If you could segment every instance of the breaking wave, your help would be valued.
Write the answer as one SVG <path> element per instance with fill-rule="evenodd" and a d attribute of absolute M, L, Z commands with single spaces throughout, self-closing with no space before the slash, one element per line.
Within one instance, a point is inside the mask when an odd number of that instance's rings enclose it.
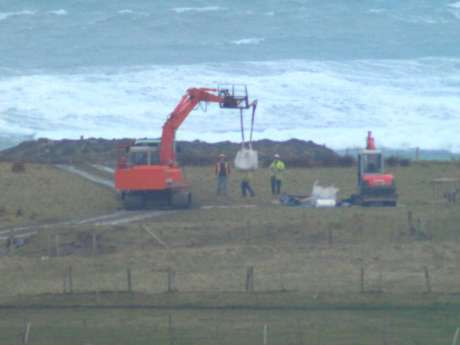
<path fill-rule="evenodd" d="M 172 12 L 173 11 L 180 14 L 180 13 L 193 12 L 204 12 L 219 11 L 224 10 L 224 8 L 217 6 L 207 6 L 205 7 L 180 7 L 172 8 Z"/>
<path fill-rule="evenodd" d="M 333 148 L 360 146 L 367 129 L 373 129 L 380 144 L 390 147 L 415 147 L 434 149 L 445 148 L 460 152 L 460 138 L 457 133 L 460 126 L 460 100 L 458 96 L 460 85 L 459 59 L 421 59 L 406 61 L 370 60 L 343 62 L 315 62 L 300 60 L 171 66 L 153 66 L 120 71 L 86 70 L 76 74 L 11 76 L 0 79 L 0 93 L 8 102 L 0 102 L 0 131 L 4 133 L 16 133 L 56 138 L 85 136 L 108 137 L 127 137 L 158 136 L 163 123 L 186 89 L 193 86 L 212 86 L 227 82 L 247 83 L 251 98 L 259 98 L 259 104 L 256 123 L 256 138 L 288 139 L 294 137 L 324 143 Z M 178 133 L 179 139 L 199 139 L 211 141 L 236 140 L 240 138 L 238 116 L 236 111 L 222 111 L 216 106 L 209 105 L 207 113 L 197 110 L 187 120 Z"/>
<path fill-rule="evenodd" d="M 64 16 L 68 15 L 68 12 L 64 9 L 60 9 L 56 10 L 53 10 L 48 12 L 49 14 L 53 14 L 59 16 Z"/>
<path fill-rule="evenodd" d="M 243 39 L 242 39 L 231 41 L 232 44 L 239 45 L 256 45 L 262 43 L 264 40 L 264 38 L 245 38 Z"/>
<path fill-rule="evenodd" d="M 23 11 L 11 12 L 0 12 L 0 21 L 5 20 L 11 17 L 20 16 L 31 16 L 35 15 L 36 12 L 28 10 L 21 10 Z"/>
<path fill-rule="evenodd" d="M 454 3 L 450 3 L 448 6 L 452 8 L 456 8 L 460 9 L 460 1 Z"/>

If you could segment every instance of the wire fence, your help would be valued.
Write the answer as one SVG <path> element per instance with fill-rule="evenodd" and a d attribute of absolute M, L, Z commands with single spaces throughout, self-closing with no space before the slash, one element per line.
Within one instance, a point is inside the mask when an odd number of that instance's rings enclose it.
<path fill-rule="evenodd" d="M 454 244 L 455 249 L 449 250 L 444 243 L 437 249 L 431 245 L 431 234 L 421 220 L 408 211 L 405 228 L 403 238 L 387 239 L 386 252 L 376 253 L 378 246 L 362 252 L 365 244 L 350 240 L 347 235 L 331 228 L 319 233 L 302 234 L 299 228 L 293 227 L 279 231 L 268 226 L 253 227 L 249 224 L 217 234 L 212 231 L 193 232 L 193 236 L 174 237 L 174 231 L 157 232 L 143 224 L 131 231 L 121 228 L 99 228 L 91 226 L 87 229 L 69 227 L 64 231 L 40 231 L 31 244 L 24 242 L 13 233 L 6 239 L 2 254 L 3 267 L 0 282 L 0 296 L 36 295 L 43 293 L 76 293 L 122 291 L 149 293 L 178 292 L 268 292 L 297 291 L 316 295 L 324 293 L 460 293 L 460 252 Z M 311 246 L 295 247 L 300 239 L 305 239 Z M 389 232 L 384 236 L 395 235 Z"/>
<path fill-rule="evenodd" d="M 413 271 L 404 268 L 389 270 L 375 266 L 355 265 L 345 262 L 339 270 L 335 267 L 327 267 L 327 261 L 320 264 L 306 262 L 304 267 L 272 267 L 272 265 L 218 266 L 189 270 L 185 267 L 163 266 L 129 263 L 123 264 L 107 262 L 103 264 L 95 262 L 90 259 L 56 261 L 48 257 L 37 259 L 31 264 L 18 257 L 6 262 L 8 269 L 4 269 L 0 281 L 0 296 L 6 296 L 111 292 L 122 292 L 154 294 L 166 292 L 172 293 L 183 292 L 243 292 L 247 293 L 262 292 L 297 292 L 306 293 L 312 296 L 324 294 L 373 293 L 385 294 L 402 293 L 418 294 L 441 293 L 455 294 L 460 292 L 460 272 L 448 267 L 440 268 L 425 266 Z"/>

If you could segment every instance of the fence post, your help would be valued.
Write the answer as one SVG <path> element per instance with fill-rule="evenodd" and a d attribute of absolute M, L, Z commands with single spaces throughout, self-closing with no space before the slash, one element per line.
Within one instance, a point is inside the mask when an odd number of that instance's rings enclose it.
<path fill-rule="evenodd" d="M 426 290 L 427 293 L 431 293 L 432 289 L 431 286 L 431 282 L 428 267 L 426 266 L 424 266 L 424 274 L 425 278 Z"/>
<path fill-rule="evenodd" d="M 302 345 L 303 341 L 303 334 L 302 329 L 300 324 L 300 320 L 297 320 L 296 325 L 296 332 L 297 342 L 296 340 L 297 345 Z"/>
<path fill-rule="evenodd" d="M 31 322 L 27 321 L 25 321 L 24 324 L 23 340 L 23 344 L 28 344 L 29 340 L 30 330 L 31 326 Z"/>
<path fill-rule="evenodd" d="M 245 232 L 245 238 L 246 244 L 249 244 L 250 240 L 250 229 L 251 223 L 249 222 L 246 223 Z"/>
<path fill-rule="evenodd" d="M 126 270 L 127 276 L 127 286 L 128 292 L 132 292 L 132 281 L 131 268 L 129 267 L 127 267 L 127 272 Z"/>
<path fill-rule="evenodd" d="M 408 227 L 410 237 L 415 235 L 417 230 L 415 226 L 414 227 L 413 219 L 413 215 L 412 211 L 408 211 Z"/>
<path fill-rule="evenodd" d="M 72 271 L 72 267 L 70 264 L 68 267 L 68 286 L 69 290 L 68 292 L 72 294 L 73 292 L 73 282 Z"/>
<path fill-rule="evenodd" d="M 460 329 L 458 326 L 454 334 L 452 342 L 452 345 L 456 345 L 457 343 L 458 338 L 460 330 Z"/>
<path fill-rule="evenodd" d="M 361 265 L 360 272 L 360 292 L 363 293 L 365 292 L 364 283 L 364 267 L 365 266 Z"/>
<path fill-rule="evenodd" d="M 57 233 L 55 236 L 55 247 L 56 257 L 59 257 L 60 255 L 60 251 L 59 247 L 60 247 L 59 235 Z"/>
<path fill-rule="evenodd" d="M 167 292 L 173 292 L 177 291 L 176 289 L 176 285 L 175 281 L 176 273 L 172 268 L 168 268 L 167 274 L 168 282 L 167 288 Z"/>
<path fill-rule="evenodd" d="M 264 324 L 263 331 L 263 345 L 267 345 L 268 343 L 268 325 L 266 324 Z"/>
<path fill-rule="evenodd" d="M 251 266 L 247 268 L 246 277 L 246 281 L 245 288 L 246 292 L 253 292 L 254 290 L 254 268 L 255 267 Z"/>
<path fill-rule="evenodd" d="M 51 257 L 52 255 L 52 241 L 51 234 L 48 234 L 48 248 L 47 246 L 48 250 L 48 257 Z"/>
<path fill-rule="evenodd" d="M 8 255 L 14 255 L 15 251 L 15 245 L 14 230 L 11 230 L 9 234 L 9 238 L 6 240 L 9 242 L 8 249 Z"/>
<path fill-rule="evenodd" d="M 93 229 L 92 236 L 92 254 L 94 257 L 97 253 L 97 239 L 95 231 Z"/>
<path fill-rule="evenodd" d="M 63 284 L 63 292 L 62 292 L 64 295 L 67 291 L 68 271 L 66 270 L 64 271 Z"/>
<path fill-rule="evenodd" d="M 169 335 L 170 345 L 174 345 L 175 343 L 175 334 L 173 321 L 172 314 L 169 314 L 168 317 L 168 331 Z"/>
<path fill-rule="evenodd" d="M 388 321 L 386 320 L 384 320 L 383 335 L 383 345 L 389 345 L 389 338 Z"/>

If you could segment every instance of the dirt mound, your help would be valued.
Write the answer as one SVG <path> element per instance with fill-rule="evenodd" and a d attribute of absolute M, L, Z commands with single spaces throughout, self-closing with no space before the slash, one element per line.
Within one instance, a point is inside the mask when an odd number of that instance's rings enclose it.
<path fill-rule="evenodd" d="M 19 161 L 43 163 L 64 163 L 68 164 L 95 163 L 114 165 L 116 161 L 118 147 L 132 141 L 132 139 L 104 139 L 90 138 L 79 140 L 57 140 L 41 139 L 23 142 L 16 146 L 0 152 L 0 160 L 7 161 Z M 278 153 L 289 166 L 348 165 L 352 163 L 351 159 L 339 156 L 333 151 L 322 145 L 318 145 L 312 142 L 293 139 L 281 142 L 264 139 L 254 142 L 253 147 L 259 151 L 259 158 L 262 165 L 268 165 L 274 154 Z M 240 144 L 227 141 L 215 143 L 208 143 L 201 141 L 185 142 L 187 141 L 177 142 L 178 160 L 185 165 L 205 165 L 212 164 L 219 153 L 224 153 L 229 157 L 234 157 L 236 151 L 240 148 Z"/>

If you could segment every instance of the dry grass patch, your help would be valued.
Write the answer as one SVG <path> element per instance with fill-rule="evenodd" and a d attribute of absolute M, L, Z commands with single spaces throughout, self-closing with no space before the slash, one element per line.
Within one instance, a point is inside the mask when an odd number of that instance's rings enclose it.
<path fill-rule="evenodd" d="M 114 193 L 107 189 L 96 186 L 92 183 L 58 170 L 51 166 L 32 164 L 25 164 L 25 172 L 13 173 L 9 163 L 0 163 L 0 170 L 0 211 L 0 226 L 5 227 L 10 225 L 72 219 L 113 211 L 119 206 Z"/>

